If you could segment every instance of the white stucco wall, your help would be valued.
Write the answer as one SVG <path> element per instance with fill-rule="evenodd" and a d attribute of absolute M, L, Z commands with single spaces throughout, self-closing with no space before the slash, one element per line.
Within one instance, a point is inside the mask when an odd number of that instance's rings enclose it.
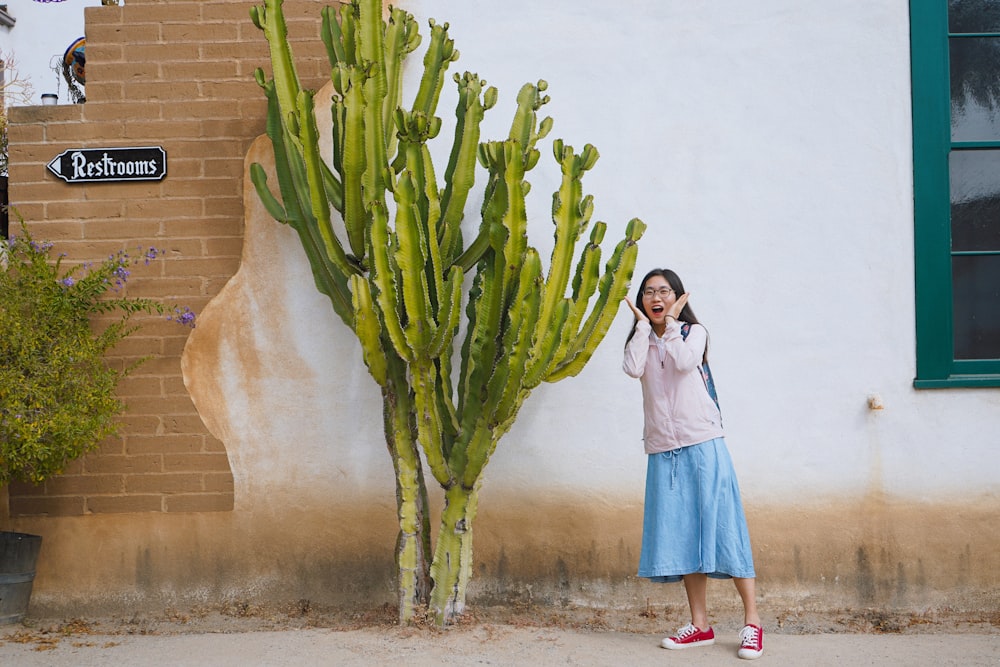
<path fill-rule="evenodd" d="M 86 7 L 99 6 L 102 0 L 64 0 L 60 2 L 38 2 L 34 0 L 5 0 L 8 13 L 17 20 L 13 28 L 0 28 L 0 54 L 6 57 L 13 54 L 19 79 L 30 83 L 32 88 L 31 103 L 40 105 L 42 93 L 57 93 L 61 104 L 71 103 L 66 84 L 60 75 L 52 71 L 51 67 L 60 61 L 67 48 L 78 38 L 84 35 L 84 12 Z"/>
<path fill-rule="evenodd" d="M 505 136 L 522 83 L 547 79 L 556 136 L 575 146 L 595 143 L 603 157 L 583 183 L 596 200 L 595 219 L 608 221 L 607 254 L 633 215 L 647 222 L 634 283 L 650 268 L 664 266 L 678 270 L 711 337 L 711 360 L 721 398 L 728 439 L 748 502 L 779 506 L 785 502 L 886 493 L 904 499 L 939 501 L 996 493 L 995 446 L 1000 419 L 1000 389 L 913 390 L 915 363 L 908 6 L 900 0 L 801 3 L 794 0 L 608 3 L 589 0 L 478 2 L 436 0 L 408 2 L 428 43 L 427 19 L 447 21 L 462 57 L 451 72 L 474 71 L 500 89 L 500 102 L 487 115 L 482 138 Z M 263 497 L 239 480 L 293 477 L 323 485 L 366 480 L 375 487 L 388 482 L 389 468 L 379 429 L 380 403 L 351 333 L 333 317 L 323 296 L 278 298 L 287 312 L 249 326 L 270 329 L 268 342 L 234 339 L 232 349 L 251 344 L 264 355 L 295 340 L 304 365 L 318 371 L 287 386 L 272 377 L 251 388 L 227 387 L 226 428 L 206 417 L 233 457 L 238 500 Z M 589 496 L 597 502 L 641 501 L 644 472 L 639 385 L 620 372 L 621 348 L 632 319 L 624 308 L 605 342 L 581 376 L 535 390 L 486 471 L 486 489 Z M 546 259 L 551 247 L 550 198 L 559 177 L 546 140 L 540 165 L 531 173 L 530 238 Z M 251 272 L 280 258 L 302 279 L 309 273 L 291 230 L 275 231 L 254 259 L 256 230 L 249 228 L 244 268 L 231 288 L 253 291 Z M 434 150 L 440 176 L 447 161 L 456 95 L 449 80 L 438 111 L 446 123 Z M 273 463 L 282 442 L 296 451 L 294 470 Z M 410 60 L 407 100 L 416 88 L 423 47 Z M 261 419 L 261 405 L 286 405 L 288 420 Z M 303 337 L 272 328 L 278 319 L 288 328 L 304 322 Z M 223 363 L 216 377 L 238 377 L 239 370 Z M 878 394 L 885 409 L 869 410 L 868 396 Z M 477 201 L 468 207 L 470 231 L 476 227 Z M 264 442 L 270 454 L 244 455 Z M 256 395 L 256 403 L 232 397 Z"/>
<path fill-rule="evenodd" d="M 555 136 L 577 146 L 590 141 L 603 155 L 584 183 L 596 200 L 596 216 L 619 231 L 628 218 L 639 215 L 650 227 L 640 245 L 637 279 L 655 265 L 675 268 L 685 281 L 694 308 L 711 332 L 711 361 L 721 395 L 728 440 L 748 498 L 776 501 L 879 489 L 904 497 L 923 498 L 997 491 L 995 448 L 1000 424 L 1000 389 L 913 390 L 915 363 L 908 5 L 900 0 L 803 3 L 792 0 L 697 2 L 660 1 L 612 3 L 589 0 L 496 3 L 430 0 L 406 4 L 421 19 L 447 20 L 462 56 L 455 69 L 476 71 L 502 92 L 497 107 L 487 114 L 484 136 L 505 131 L 519 85 L 541 77 L 549 81 Z M 631 318 L 623 311 L 607 340 L 583 375 L 534 394 L 486 474 L 498 484 L 563 485 L 612 492 L 642 487 L 640 388 L 620 372 L 620 349 Z M 555 169 L 545 154 L 530 178 L 534 186 L 532 241 L 540 247 L 551 242 L 547 216 Z M 886 409 L 870 412 L 866 397 L 879 393 Z"/>

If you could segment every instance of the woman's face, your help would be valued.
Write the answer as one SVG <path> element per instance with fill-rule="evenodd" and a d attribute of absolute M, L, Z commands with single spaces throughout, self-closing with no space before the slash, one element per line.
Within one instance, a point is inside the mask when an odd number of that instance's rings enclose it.
<path fill-rule="evenodd" d="M 659 275 L 654 275 L 647 280 L 643 288 L 642 299 L 643 309 L 649 319 L 652 326 L 658 330 L 665 326 L 667 312 L 676 301 L 677 296 L 665 278 Z"/>

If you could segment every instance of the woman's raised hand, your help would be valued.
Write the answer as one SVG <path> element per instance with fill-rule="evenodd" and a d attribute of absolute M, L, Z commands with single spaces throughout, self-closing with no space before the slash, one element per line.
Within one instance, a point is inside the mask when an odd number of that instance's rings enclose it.
<path fill-rule="evenodd" d="M 649 322 L 648 317 L 640 310 L 636 306 L 631 299 L 625 295 L 624 300 L 632 311 L 636 319 L 640 321 L 644 321 Z"/>
<path fill-rule="evenodd" d="M 687 292 L 678 297 L 668 310 L 667 315 L 672 317 L 676 320 L 679 319 L 679 316 L 684 307 L 687 303 L 689 296 Z"/>

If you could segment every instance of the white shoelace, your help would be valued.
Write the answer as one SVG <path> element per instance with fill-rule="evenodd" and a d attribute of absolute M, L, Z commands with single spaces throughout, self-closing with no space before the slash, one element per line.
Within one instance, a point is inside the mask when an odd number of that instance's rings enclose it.
<path fill-rule="evenodd" d="M 685 626 L 681 628 L 677 631 L 677 637 L 680 641 L 691 635 L 695 634 L 700 630 L 690 623 Z"/>
<path fill-rule="evenodd" d="M 740 635 L 742 645 L 756 648 L 759 633 L 758 628 L 748 625 L 741 630 Z"/>

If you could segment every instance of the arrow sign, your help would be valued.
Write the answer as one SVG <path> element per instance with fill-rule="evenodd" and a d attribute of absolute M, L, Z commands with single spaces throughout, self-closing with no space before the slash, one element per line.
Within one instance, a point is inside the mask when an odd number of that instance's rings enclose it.
<path fill-rule="evenodd" d="M 160 181 L 166 176 L 166 153 L 162 147 L 119 147 L 121 148 L 69 149 L 54 158 L 47 166 L 49 171 L 68 183 L 139 181 Z"/>

